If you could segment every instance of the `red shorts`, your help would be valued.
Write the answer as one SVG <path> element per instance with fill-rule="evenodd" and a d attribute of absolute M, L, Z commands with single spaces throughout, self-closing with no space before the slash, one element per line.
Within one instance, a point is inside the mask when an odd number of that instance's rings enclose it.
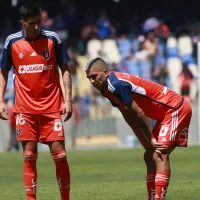
<path fill-rule="evenodd" d="M 190 105 L 187 100 L 184 100 L 183 104 L 182 105 L 178 110 L 174 111 L 169 110 L 169 111 L 165 117 L 162 121 L 157 121 L 154 128 L 153 129 L 152 133 L 159 143 L 162 143 L 169 146 L 178 146 L 187 147 L 188 135 L 189 127 L 192 114 L 191 106 Z"/>
<path fill-rule="evenodd" d="M 61 117 L 60 112 L 59 113 L 41 114 L 17 114 L 15 115 L 16 121 L 16 137 L 18 141 L 38 141 L 42 143 L 59 140 L 64 140 L 64 132 L 63 125 Z"/>

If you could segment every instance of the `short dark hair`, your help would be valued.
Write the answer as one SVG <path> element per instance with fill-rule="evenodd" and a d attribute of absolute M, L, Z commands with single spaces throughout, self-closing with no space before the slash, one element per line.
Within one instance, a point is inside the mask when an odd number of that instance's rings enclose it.
<path fill-rule="evenodd" d="M 38 4 L 32 3 L 27 3 L 25 4 L 20 8 L 19 13 L 22 20 L 28 20 L 29 16 L 30 17 L 36 16 L 41 13 L 41 9 L 40 6 L 36 5 Z"/>

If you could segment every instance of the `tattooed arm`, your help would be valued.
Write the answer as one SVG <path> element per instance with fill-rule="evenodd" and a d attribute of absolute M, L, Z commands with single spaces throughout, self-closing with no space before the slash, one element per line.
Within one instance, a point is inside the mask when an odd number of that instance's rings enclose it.
<path fill-rule="evenodd" d="M 72 105 L 72 87 L 71 74 L 70 72 L 68 63 L 65 64 L 60 67 L 63 79 L 64 92 L 65 104 L 65 111 L 64 111 L 66 115 L 65 116 L 64 121 L 66 121 L 71 118 L 73 110 Z"/>

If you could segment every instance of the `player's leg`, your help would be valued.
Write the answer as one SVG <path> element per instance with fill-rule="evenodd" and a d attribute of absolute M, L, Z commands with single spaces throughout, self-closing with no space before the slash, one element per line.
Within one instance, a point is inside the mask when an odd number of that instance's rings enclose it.
<path fill-rule="evenodd" d="M 130 124 L 130 125 L 138 139 L 146 151 L 145 150 L 144 156 L 144 160 L 146 164 L 147 169 L 146 178 L 146 183 L 148 195 L 148 200 L 153 200 L 155 195 L 155 184 L 156 168 L 155 163 L 153 159 L 153 154 L 154 152 L 151 145 L 144 135 L 140 128 L 137 124 Z"/>
<path fill-rule="evenodd" d="M 148 194 L 148 200 L 154 200 L 155 198 L 155 185 L 156 169 L 156 165 L 153 157 L 154 153 L 154 150 L 152 149 L 147 149 L 144 154 L 144 159 L 146 164 L 147 170 L 146 179 L 146 183 Z M 159 131 L 160 127 L 161 121 L 157 121 L 153 129 L 153 132 L 155 132 Z"/>
<path fill-rule="evenodd" d="M 162 123 L 160 127 L 160 131 L 154 131 L 153 134 L 156 138 L 157 136 L 157 141 L 164 144 L 168 146 L 168 150 L 162 151 L 162 154 L 158 154 L 154 152 L 153 158 L 155 162 L 156 166 L 155 191 L 156 195 L 155 200 L 159 200 L 164 199 L 166 198 L 167 190 L 169 183 L 171 173 L 170 162 L 170 153 L 174 150 L 176 146 L 187 146 L 188 134 L 188 130 L 192 113 L 191 110 L 190 105 L 185 101 L 179 110 L 177 110 L 167 115 L 166 116 Z"/>
<path fill-rule="evenodd" d="M 147 189 L 148 195 L 148 200 L 153 200 L 155 192 L 155 182 L 156 168 L 155 163 L 153 159 L 153 152 L 152 147 L 150 143 L 146 138 L 141 130 L 141 129 L 132 119 L 131 115 L 128 113 L 122 112 L 124 118 L 129 125 L 131 127 L 139 141 L 146 151 L 145 150 L 144 156 L 144 160 L 146 164 L 147 169 L 146 180 Z"/>
<path fill-rule="evenodd" d="M 68 163 L 66 155 L 64 140 L 60 140 L 60 141 L 49 142 L 48 144 L 54 161 L 56 166 L 56 174 L 58 185 L 60 190 L 61 198 L 63 200 L 69 200 L 70 198 L 70 172 Z"/>
<path fill-rule="evenodd" d="M 35 141 L 24 141 L 20 143 L 22 143 L 24 158 L 24 167 L 23 169 L 24 183 L 27 199 L 28 200 L 36 200 L 37 184 L 37 171 L 36 164 L 38 156 L 37 146 L 37 142 Z"/>
<path fill-rule="evenodd" d="M 24 166 L 23 170 L 24 178 L 24 185 L 26 193 L 27 199 L 30 200 L 35 200 L 36 198 L 37 173 L 36 164 L 36 163 L 38 155 L 37 147 L 38 135 L 39 131 L 38 126 L 38 117 L 37 115 L 17 114 L 16 117 L 16 139 L 22 143 L 24 159 Z"/>
<path fill-rule="evenodd" d="M 174 148 L 173 143 L 170 143 L 170 135 L 172 123 L 173 125 L 177 124 L 175 123 L 176 119 L 170 114 L 171 115 L 166 116 L 163 121 L 157 122 L 152 132 L 152 133 L 159 143 L 162 143 L 168 146 L 169 150 L 162 154 L 159 154 L 155 152 L 153 154 L 153 159 L 155 163 L 156 167 L 155 182 L 155 200 L 158 200 L 165 199 L 170 178 L 171 171 L 170 166 L 169 155 Z M 172 122 L 173 119 L 173 124 Z"/>
<path fill-rule="evenodd" d="M 175 147 L 169 147 L 168 151 L 164 153 L 160 154 L 154 152 L 153 157 L 154 160 L 156 165 L 156 169 L 155 184 L 155 200 L 162 200 L 166 198 L 167 191 L 170 179 L 171 172 L 169 154 L 173 151 Z"/>
<path fill-rule="evenodd" d="M 148 195 L 148 200 L 154 200 L 155 194 L 155 183 L 156 171 L 156 167 L 155 163 L 153 159 L 154 150 L 150 149 L 147 149 L 144 154 L 144 158 L 146 165 L 147 169 L 146 178 L 146 183 Z"/>
<path fill-rule="evenodd" d="M 52 157 L 56 166 L 56 174 L 62 200 L 69 200 L 70 198 L 70 172 L 66 155 L 65 145 L 64 138 L 65 140 L 62 120 L 60 114 L 61 113 L 52 113 L 54 114 L 50 114 L 42 115 L 40 118 L 40 128 L 41 132 L 40 137 L 40 142 L 44 142 L 48 144 L 52 155 Z"/>

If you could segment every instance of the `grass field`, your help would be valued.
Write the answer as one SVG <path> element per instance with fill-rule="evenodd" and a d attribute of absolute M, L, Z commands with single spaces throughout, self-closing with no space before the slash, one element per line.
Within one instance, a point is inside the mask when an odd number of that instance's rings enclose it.
<path fill-rule="evenodd" d="M 80 151 L 68 152 L 68 157 L 71 169 L 72 180 L 71 183 L 71 200 L 147 200 L 145 181 L 145 167 L 142 156 L 143 154 L 143 149 L 131 149 L 127 150 L 112 150 L 90 151 Z M 167 200 L 200 200 L 200 147 L 191 147 L 186 149 L 182 148 L 176 150 L 171 156 L 172 174 L 170 187 L 169 187 Z M 25 200 L 22 178 L 22 165 L 23 159 L 21 153 L 0 153 L 0 200 Z M 56 184 L 54 165 L 49 153 L 40 153 L 38 161 L 38 200 L 60 200 L 57 183 Z"/>

